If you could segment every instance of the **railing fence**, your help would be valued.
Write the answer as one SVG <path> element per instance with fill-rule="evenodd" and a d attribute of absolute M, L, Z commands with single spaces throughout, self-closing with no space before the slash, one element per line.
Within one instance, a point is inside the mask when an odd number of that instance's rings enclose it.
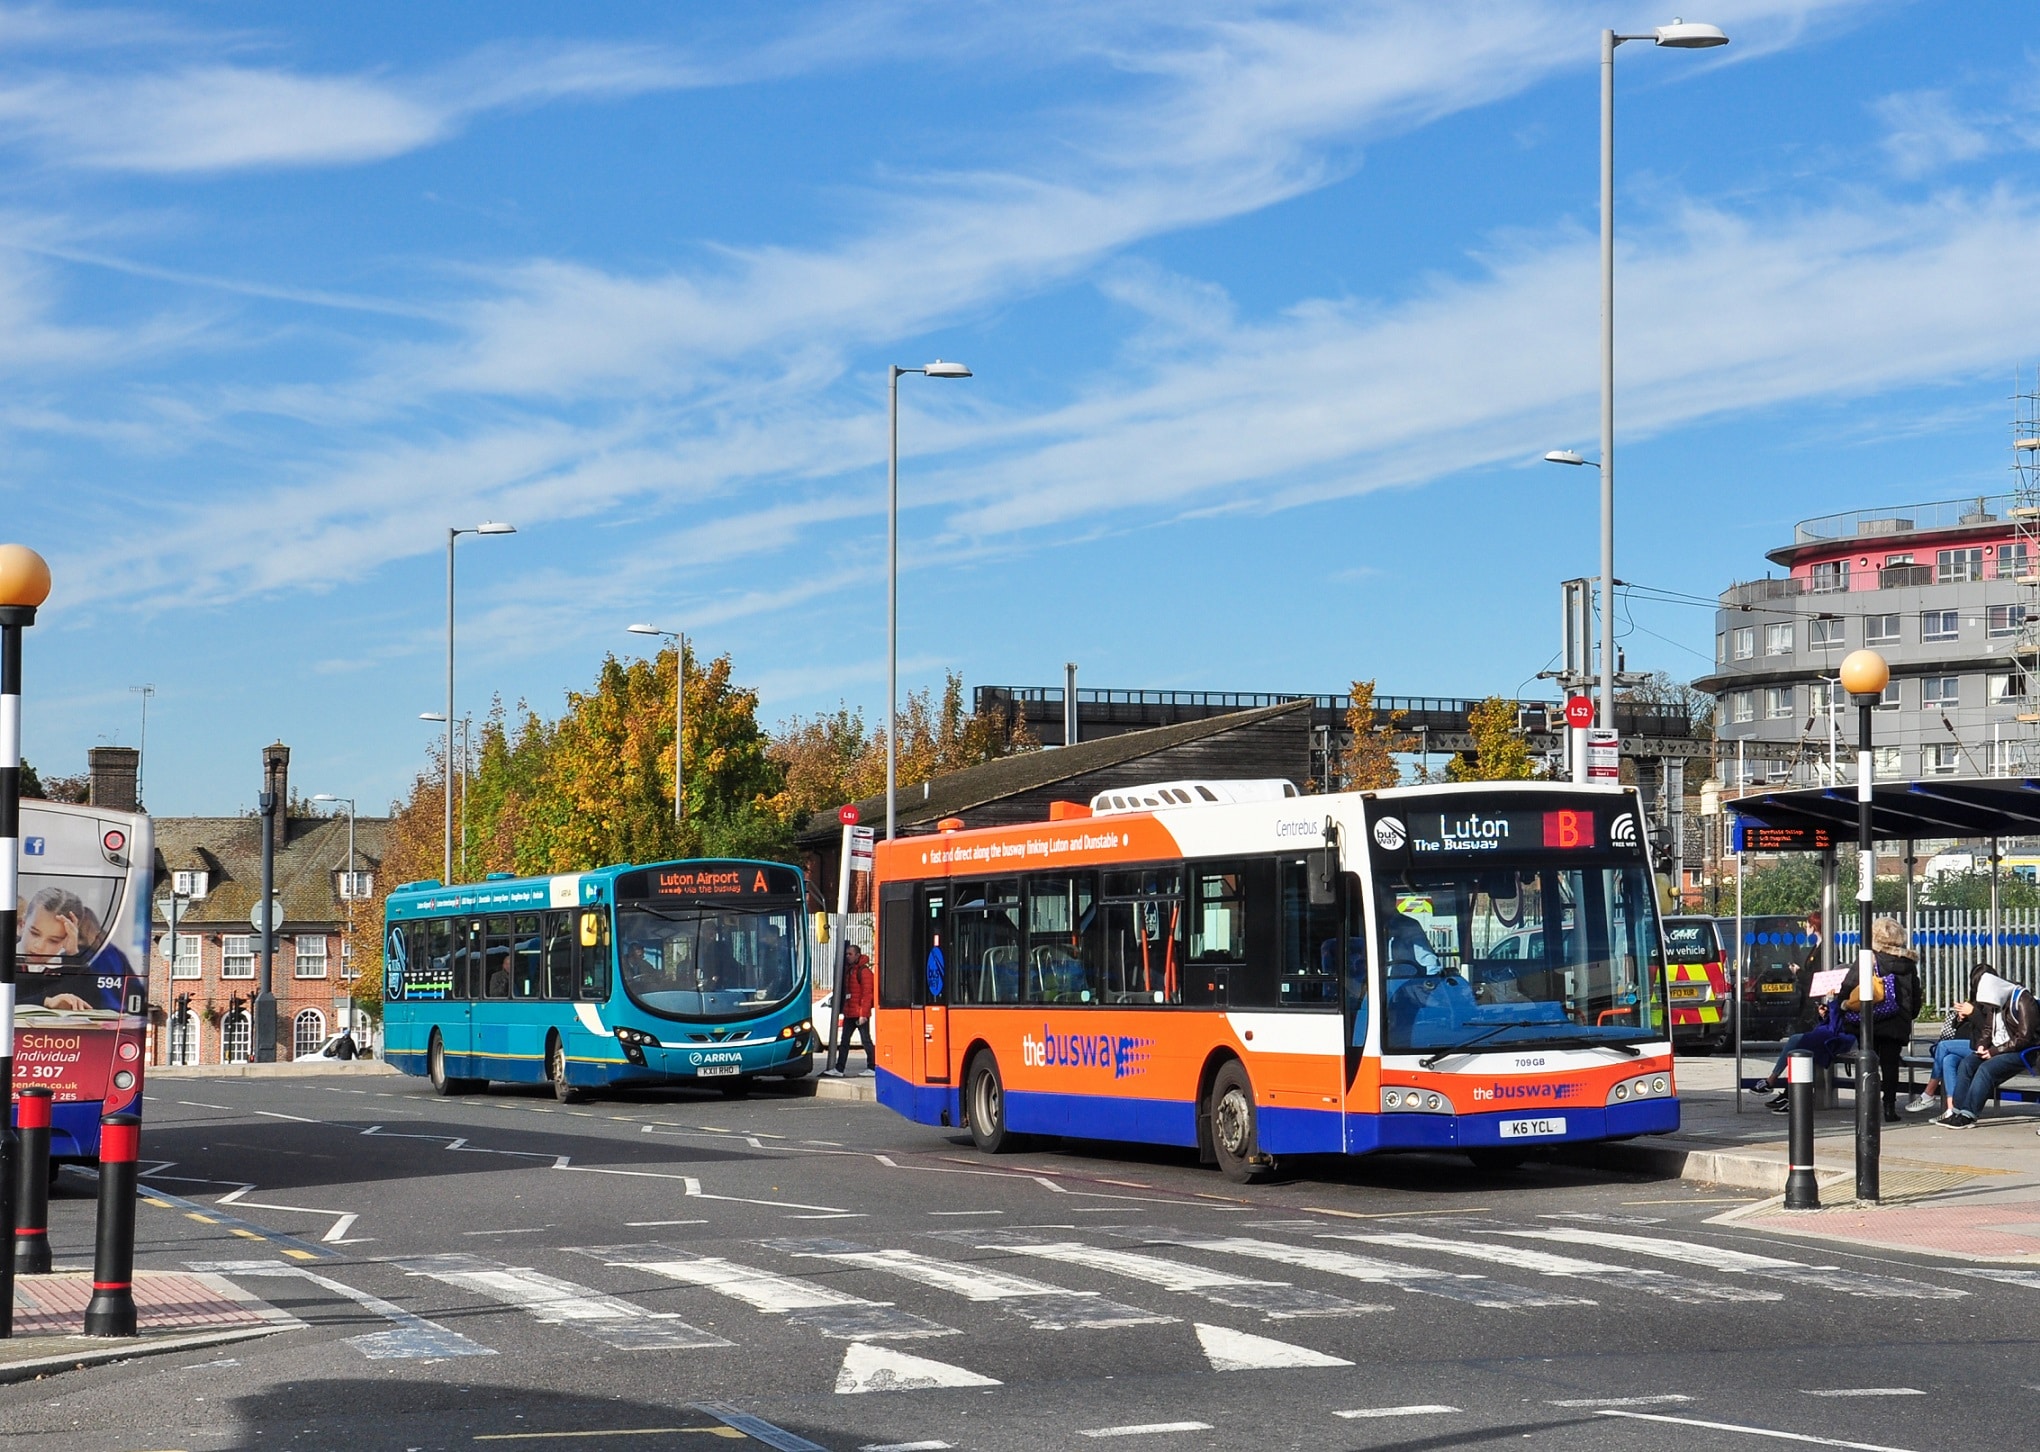
<path fill-rule="evenodd" d="M 1992 945 L 1988 910 L 1918 906 L 1910 939 L 1918 963 L 1924 1003 L 1942 1009 L 1966 998 L 1971 970 L 1978 961 L 1988 962 L 2001 976 L 2040 992 L 2040 909 L 2001 909 L 1997 947 Z M 1857 950 L 1859 936 L 1853 928 L 1837 933 L 1837 966 L 1848 966 Z"/>

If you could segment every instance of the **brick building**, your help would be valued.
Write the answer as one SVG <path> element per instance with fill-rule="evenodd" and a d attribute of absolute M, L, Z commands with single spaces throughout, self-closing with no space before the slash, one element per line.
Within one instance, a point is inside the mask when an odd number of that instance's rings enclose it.
<path fill-rule="evenodd" d="M 260 816 L 154 818 L 157 890 L 151 976 L 152 1062 L 194 1064 L 242 1061 L 252 1055 L 253 999 L 260 988 L 260 953 L 250 918 L 259 897 L 263 822 Z M 275 892 L 283 904 L 271 983 L 277 1000 L 277 1058 L 282 1060 L 311 1054 L 332 1034 L 351 1026 L 359 1039 L 366 1023 L 355 1021 L 350 997 L 352 939 L 380 931 L 369 894 L 379 867 L 388 818 L 359 816 L 353 824 L 354 856 L 349 860 L 349 823 L 345 816 L 294 815 L 287 807 L 275 816 Z M 274 781 L 279 802 L 304 810 L 289 791 L 289 748 L 278 742 L 263 751 L 263 772 Z M 170 891 L 179 899 L 174 945 L 165 909 Z"/>

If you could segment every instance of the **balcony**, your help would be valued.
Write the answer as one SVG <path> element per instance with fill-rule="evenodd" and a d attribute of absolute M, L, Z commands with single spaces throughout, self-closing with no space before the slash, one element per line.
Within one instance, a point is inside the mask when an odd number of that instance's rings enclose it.
<path fill-rule="evenodd" d="M 1849 512 L 1802 521 L 1795 528 L 1795 545 L 1885 537 L 1986 526 L 2006 522 L 2013 497 L 2007 494 Z"/>
<path fill-rule="evenodd" d="M 1740 607 L 1763 604 L 1768 602 L 1795 599 L 1807 593 L 1808 580 L 1802 577 L 1791 577 L 1780 579 L 1768 578 L 1734 584 L 1720 594 L 1720 603 L 1725 606 Z"/>

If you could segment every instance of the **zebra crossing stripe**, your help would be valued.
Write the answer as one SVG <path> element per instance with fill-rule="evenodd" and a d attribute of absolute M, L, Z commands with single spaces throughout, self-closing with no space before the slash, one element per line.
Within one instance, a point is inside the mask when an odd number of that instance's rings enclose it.
<path fill-rule="evenodd" d="M 428 1359 L 496 1355 L 495 1350 L 364 1291 L 298 1266 L 277 1261 L 235 1261 L 187 1262 L 191 1269 L 241 1277 L 273 1277 L 302 1279 L 353 1302 L 392 1323 L 392 1329 L 348 1337 L 345 1343 L 369 1359 Z"/>
<path fill-rule="evenodd" d="M 1344 1316 L 1388 1311 L 1388 1305 L 1355 1302 L 1279 1281 L 1258 1280 L 1207 1267 L 1124 1250 L 1091 1246 L 1070 1240 L 1051 1241 L 1016 1232 L 939 1231 L 936 1236 L 959 1240 L 981 1249 L 1002 1250 L 1122 1276 L 1231 1307 L 1258 1312 L 1270 1320 L 1312 1316 Z"/>
<path fill-rule="evenodd" d="M 1204 1251 L 1248 1257 L 1392 1287 L 1405 1292 L 1435 1296 L 1490 1309 L 1515 1309 L 1581 1304 L 1577 1298 L 1470 1275 L 1392 1261 L 1314 1245 L 1301 1245 L 1250 1238 L 1162 1232 L 1125 1232 L 1150 1243 L 1166 1243 Z"/>
<path fill-rule="evenodd" d="M 1736 1284 L 1718 1285 L 1647 1268 L 1617 1265 L 1549 1253 L 1514 1245 L 1496 1245 L 1478 1241 L 1458 1241 L 1409 1232 L 1341 1234 L 1338 1238 L 1433 1252 L 1511 1266 L 1546 1276 L 1576 1278 L 1690 1304 L 1717 1302 L 1741 1303 L 1782 1300 L 1783 1292 Z"/>
<path fill-rule="evenodd" d="M 858 1394 L 882 1391 L 905 1391 L 950 1388 L 1000 1386 L 1002 1382 L 954 1365 L 884 1347 L 857 1342 L 848 1347 L 835 1384 L 836 1394 Z"/>
<path fill-rule="evenodd" d="M 1965 1290 L 1832 1266 L 1819 1266 L 1734 1250 L 1710 1244 L 1573 1227 L 1555 1227 L 1550 1229 L 1503 1231 L 1506 1236 L 1591 1246 L 1781 1280 L 1866 1298 L 1940 1300 L 1961 1298 L 1969 1294 Z"/>
<path fill-rule="evenodd" d="M 631 1302 L 525 1268 L 513 1268 L 469 1254 L 450 1253 L 397 1259 L 392 1262 L 407 1275 L 427 1277 L 523 1310 L 542 1324 L 568 1327 L 622 1351 L 727 1347 L 735 1343 L 688 1324 L 672 1313 L 651 1312 Z"/>
<path fill-rule="evenodd" d="M 1101 1329 L 1144 1324 L 1168 1324 L 1178 1318 L 1125 1305 L 1089 1291 L 1075 1291 L 1003 1272 L 986 1265 L 947 1261 L 903 1249 L 874 1249 L 845 1241 L 784 1239 L 765 1242 L 768 1246 L 799 1257 L 823 1259 L 893 1275 L 977 1302 L 993 1302 L 1040 1330 Z"/>
<path fill-rule="evenodd" d="M 1352 1362 L 1304 1347 L 1223 1327 L 1199 1323 L 1194 1327 L 1201 1347 L 1214 1371 L 1223 1371 L 1352 1366 Z"/>
<path fill-rule="evenodd" d="M 954 1329 L 901 1310 L 890 1303 L 869 1301 L 813 1283 L 783 1276 L 718 1257 L 699 1255 L 662 1245 L 593 1248 L 585 1251 L 611 1265 L 629 1267 L 714 1291 L 767 1314 L 783 1315 L 834 1338 L 861 1341 L 917 1338 L 958 1334 Z"/>

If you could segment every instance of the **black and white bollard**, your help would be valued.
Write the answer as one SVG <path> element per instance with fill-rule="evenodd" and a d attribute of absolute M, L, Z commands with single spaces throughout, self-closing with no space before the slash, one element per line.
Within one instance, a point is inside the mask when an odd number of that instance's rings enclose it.
<path fill-rule="evenodd" d="M 1797 1051 L 1788 1055 L 1788 1097 L 1789 1167 L 1784 1196 L 1784 1208 L 1792 1210 L 1814 1210 L 1820 1208 L 1815 1162 L 1813 1122 L 1814 1088 L 1813 1058 L 1810 1052 Z"/>
<path fill-rule="evenodd" d="M 85 1313 L 85 1335 L 105 1337 L 134 1337 L 137 1333 L 137 1315 L 132 1289 L 138 1170 L 140 1118 L 130 1113 L 105 1114 L 101 1122 L 100 1173 L 92 1296 Z"/>
<path fill-rule="evenodd" d="M 23 1088 L 16 1102 L 19 1148 L 13 1253 L 13 1264 L 16 1275 L 39 1275 L 51 1272 L 51 1253 L 47 1233 L 47 1218 L 50 1183 L 51 1090 L 41 1087 Z"/>

